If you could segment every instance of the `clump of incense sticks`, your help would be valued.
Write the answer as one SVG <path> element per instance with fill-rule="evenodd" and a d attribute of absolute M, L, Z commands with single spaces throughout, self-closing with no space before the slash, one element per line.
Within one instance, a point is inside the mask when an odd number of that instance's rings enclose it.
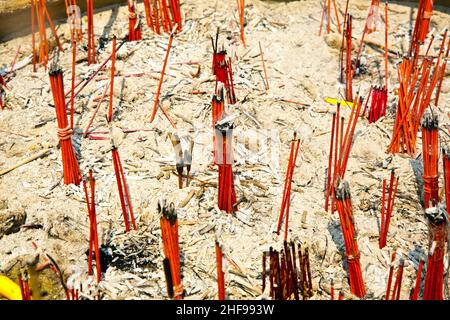
<path fill-rule="evenodd" d="M 332 128 L 330 146 L 325 195 L 325 210 L 328 212 L 329 205 L 331 197 L 331 204 L 332 212 L 336 211 L 335 204 L 334 189 L 338 178 L 344 179 L 349 155 L 357 122 L 360 116 L 362 104 L 362 102 L 357 96 L 353 103 L 348 123 L 344 133 L 344 117 L 340 117 L 340 112 L 341 102 L 337 103 L 336 113 L 333 113 L 332 122 Z M 366 99 L 366 107 L 367 105 L 369 99 Z"/>
<path fill-rule="evenodd" d="M 19 285 L 21 292 L 22 300 L 32 300 L 31 292 L 29 282 L 29 275 L 27 270 L 25 270 L 22 275 L 20 272 L 18 276 Z"/>
<path fill-rule="evenodd" d="M 185 165 L 187 170 L 186 179 L 186 188 L 189 184 L 190 171 L 192 163 L 192 155 L 194 143 L 193 139 L 188 139 L 188 148 L 183 151 L 181 140 L 177 132 L 174 133 L 169 133 L 169 137 L 172 143 L 175 153 L 176 168 L 178 176 L 178 181 L 179 189 L 183 189 L 183 172 Z"/>
<path fill-rule="evenodd" d="M 288 228 L 289 216 L 291 197 L 291 188 L 293 177 L 295 165 L 299 150 L 300 141 L 297 137 L 297 133 L 294 133 L 294 137 L 291 143 L 291 147 L 288 165 L 285 181 L 282 200 L 280 211 L 279 221 L 278 219 L 277 234 L 279 235 L 281 228 L 281 226 L 284 216 L 285 220 L 285 225 L 284 240 L 287 241 Z"/>
<path fill-rule="evenodd" d="M 326 19 L 327 25 L 327 34 L 329 34 L 331 30 L 331 23 L 332 19 L 331 8 L 331 4 L 334 7 L 335 21 L 334 21 L 338 29 L 339 33 L 341 33 L 340 23 L 339 19 L 338 8 L 337 10 L 336 0 L 332 0 L 332 4 L 330 0 L 324 0 L 323 2 L 322 13 L 319 31 L 319 36 L 321 35 L 324 19 Z"/>
<path fill-rule="evenodd" d="M 39 33 L 40 40 L 39 45 L 39 63 L 46 67 L 49 60 L 48 54 L 50 49 L 48 39 L 47 40 L 45 21 L 47 20 L 56 39 L 57 45 L 60 51 L 64 51 L 61 44 L 55 28 L 46 6 L 46 0 L 31 0 L 32 28 L 32 41 L 33 55 L 35 55 L 35 40 L 34 36 L 35 30 L 35 22 L 34 18 L 36 17 Z M 33 60 L 34 64 L 34 70 L 36 70 L 35 65 L 35 60 Z"/>
<path fill-rule="evenodd" d="M 81 181 L 81 175 L 72 142 L 73 124 L 69 125 L 67 117 L 64 94 L 63 73 L 57 61 L 54 61 L 51 65 L 49 71 L 50 84 L 54 102 L 58 127 L 58 135 L 61 145 L 62 158 L 64 181 L 65 184 L 74 184 L 79 185 Z"/>
<path fill-rule="evenodd" d="M 428 259 L 424 287 L 423 300 L 443 300 L 444 276 L 444 259 L 446 243 L 448 236 L 448 214 L 442 205 L 437 205 L 439 206 L 429 208 L 425 210 L 425 214 L 428 220 L 429 242 Z"/>
<path fill-rule="evenodd" d="M 162 110 L 165 116 L 170 123 L 174 129 L 176 129 L 176 125 L 175 124 L 166 111 L 162 106 L 160 100 L 159 102 L 159 98 L 166 68 L 172 44 L 174 35 L 174 31 L 170 35 L 167 49 L 163 65 L 160 79 L 155 98 L 153 109 L 151 116 L 150 122 L 152 123 L 154 120 L 158 107 Z"/>
<path fill-rule="evenodd" d="M 416 147 L 417 133 L 420 125 L 420 121 L 426 109 L 430 104 L 431 97 L 436 85 L 443 66 L 437 61 L 434 68 L 432 59 L 426 58 L 422 60 L 420 66 L 414 68 L 415 60 L 404 58 L 398 67 L 398 73 L 400 86 L 398 93 L 399 96 L 395 122 L 392 136 L 390 144 L 388 148 L 388 152 L 393 153 L 406 153 L 412 156 L 416 154 Z"/>
<path fill-rule="evenodd" d="M 269 264 L 269 295 L 274 300 L 299 300 L 301 296 L 303 300 L 309 299 L 313 294 L 312 280 L 310 267 L 308 247 L 298 244 L 298 249 L 296 254 L 296 246 L 294 242 L 290 242 L 284 241 L 284 248 L 279 252 L 270 247 L 268 254 Z M 266 267 L 267 253 L 263 252 L 263 270 L 262 274 L 263 282 L 263 291 L 265 291 L 267 274 Z M 298 254 L 299 267 L 297 270 L 296 255 Z"/>
<path fill-rule="evenodd" d="M 178 223 L 177 216 L 174 205 L 173 203 L 167 204 L 166 200 L 160 200 L 158 203 L 158 211 L 161 215 L 160 220 L 161 233 L 163 244 L 165 258 L 163 262 L 166 276 L 167 288 L 168 294 L 170 298 L 179 299 L 183 299 L 184 291 L 181 279 L 179 242 L 178 235 Z"/>
<path fill-rule="evenodd" d="M 139 16 L 137 12 L 136 5 L 136 0 L 128 0 L 129 21 L 129 25 L 128 40 L 131 41 L 138 41 L 142 39 L 141 29 L 140 24 Z"/>
<path fill-rule="evenodd" d="M 368 117 L 369 123 L 372 123 L 377 121 L 382 117 L 386 115 L 387 101 L 387 97 L 388 95 L 386 87 L 373 87 L 371 91 L 372 95 L 371 96 L 371 103 Z"/>
<path fill-rule="evenodd" d="M 179 0 L 144 0 L 144 4 L 146 16 L 146 20 L 148 27 L 152 29 L 156 34 L 161 34 L 161 31 L 168 33 L 172 31 L 173 28 L 176 24 L 176 29 L 173 31 L 180 32 L 182 29 L 182 20 Z"/>
<path fill-rule="evenodd" d="M 95 250 L 95 260 L 97 276 L 97 282 L 99 283 L 101 280 L 101 263 L 98 236 L 97 222 L 95 204 L 95 181 L 92 170 L 89 170 L 89 172 L 90 198 L 88 192 L 86 180 L 83 180 L 83 186 L 85 194 L 88 211 L 90 228 L 89 244 L 88 269 L 88 274 L 91 275 L 93 274 L 93 266 L 92 259 Z"/>
<path fill-rule="evenodd" d="M 237 101 L 234 88 L 231 58 L 227 58 L 227 54 L 226 50 L 222 48 L 220 51 L 218 48 L 218 41 L 219 31 L 217 31 L 215 42 L 212 38 L 213 53 L 212 72 L 216 77 L 215 94 L 218 95 L 220 87 L 219 83 L 223 84 L 225 88 L 227 99 L 228 104 L 235 104 Z"/>
<path fill-rule="evenodd" d="M 119 154 L 118 149 L 113 140 L 112 142 L 112 149 L 111 149 L 113 161 L 114 168 L 121 206 L 125 225 L 126 232 L 130 232 L 130 220 L 134 230 L 137 230 L 132 207 L 129 193 L 124 173 Z"/>
<path fill-rule="evenodd" d="M 217 122 L 215 126 L 216 152 L 216 163 L 218 166 L 219 177 L 218 178 L 218 206 L 220 210 L 224 210 L 228 213 L 233 213 L 237 211 L 236 194 L 234 185 L 233 164 L 234 159 L 233 154 L 232 138 L 233 130 L 233 124 L 225 118 Z"/>
<path fill-rule="evenodd" d="M 423 176 L 424 202 L 424 207 L 427 208 L 436 206 L 439 201 L 438 170 L 438 159 L 439 155 L 438 140 L 438 118 L 430 112 L 426 112 L 423 117 L 421 122 L 422 130 L 422 144 L 423 150 L 422 154 L 423 160 Z"/>
<path fill-rule="evenodd" d="M 389 189 L 387 203 L 385 205 L 386 184 L 386 180 L 383 178 L 382 198 L 382 202 L 380 222 L 380 235 L 379 244 L 380 250 L 386 246 L 387 235 L 389 230 L 389 225 L 392 214 L 393 207 L 398 185 L 398 177 L 395 177 L 395 173 L 394 170 L 391 170 Z"/>
<path fill-rule="evenodd" d="M 237 2 L 237 6 L 239 19 L 240 31 L 240 38 L 245 48 L 246 46 L 244 29 L 245 21 L 245 0 L 236 0 Z"/>
<path fill-rule="evenodd" d="M 394 269 L 394 261 L 396 256 L 395 251 L 392 256 L 391 265 L 389 274 L 388 283 L 386 294 L 386 300 L 400 300 L 400 296 L 403 276 L 404 266 L 404 259 L 400 259 L 399 262 L 398 266 L 395 280 L 393 288 L 391 293 L 392 282 Z"/>
<path fill-rule="evenodd" d="M 86 4 L 87 14 L 87 21 L 88 27 L 87 25 L 88 41 L 88 66 L 92 63 L 96 63 L 95 37 L 94 30 L 94 16 L 93 14 L 94 10 L 94 6 L 93 4 L 94 0 L 87 0 Z"/>
<path fill-rule="evenodd" d="M 360 255 L 356 239 L 356 232 L 354 222 L 352 205 L 350 191 L 348 183 L 344 181 L 338 181 L 335 191 L 336 206 L 338 211 L 344 240 L 345 244 L 347 261 L 350 286 L 350 291 L 355 295 L 361 298 L 365 296 L 365 288 L 360 265 Z"/>
<path fill-rule="evenodd" d="M 222 247 L 218 241 L 216 239 L 215 246 L 216 257 L 217 273 L 218 293 L 218 300 L 225 300 L 225 284 L 223 266 L 223 258 Z"/>

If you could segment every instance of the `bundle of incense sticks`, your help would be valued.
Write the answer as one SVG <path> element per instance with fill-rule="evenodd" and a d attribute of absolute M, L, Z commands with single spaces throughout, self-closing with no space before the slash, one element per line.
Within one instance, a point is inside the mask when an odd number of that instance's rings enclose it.
<path fill-rule="evenodd" d="M 55 106 L 56 115 L 58 126 L 58 131 L 57 131 L 61 146 L 64 181 L 65 184 L 74 184 L 79 185 L 81 181 L 81 175 L 72 142 L 72 138 L 73 130 L 68 122 L 64 94 L 63 73 L 57 61 L 55 61 L 50 65 L 49 74 L 51 89 Z"/>
<path fill-rule="evenodd" d="M 388 285 L 386 293 L 386 300 L 400 300 L 400 295 L 402 283 L 403 274 L 404 266 L 404 259 L 400 259 L 399 264 L 397 270 L 396 277 L 391 295 L 392 280 L 393 276 L 394 266 L 395 253 L 394 252 L 392 259 L 391 264 L 388 281 Z"/>
<path fill-rule="evenodd" d="M 20 272 L 18 276 L 19 285 L 21 292 L 22 300 L 32 300 L 31 292 L 29 282 L 29 277 L 28 272 L 26 269 L 23 274 L 23 276 Z"/>
<path fill-rule="evenodd" d="M 155 100 L 151 117 L 150 122 L 152 123 L 154 120 L 157 111 L 159 106 L 163 113 L 174 129 L 176 129 L 176 125 L 165 110 L 160 103 L 159 98 L 163 81 L 168 60 L 173 40 L 174 35 L 174 31 L 170 34 L 168 46 L 165 57 L 158 87 L 155 98 Z M 175 29 L 172 30 L 175 31 Z"/>
<path fill-rule="evenodd" d="M 218 293 L 218 300 L 225 300 L 225 284 L 223 266 L 223 257 L 222 248 L 219 242 L 216 239 L 215 246 L 216 257 L 217 273 Z"/>
<path fill-rule="evenodd" d="M 161 215 L 160 221 L 161 233 L 163 243 L 165 258 L 164 262 L 167 286 L 169 297 L 179 300 L 183 298 L 184 291 L 181 279 L 180 258 L 178 231 L 178 223 L 174 205 L 173 203 L 167 204 L 165 199 L 158 201 L 158 210 Z"/>
<path fill-rule="evenodd" d="M 411 295 L 410 300 L 418 300 L 421 283 L 423 268 L 423 264 L 424 262 L 421 258 L 419 262 L 418 270 L 416 278 L 415 286 L 414 287 Z"/>
<path fill-rule="evenodd" d="M 245 18 L 245 0 L 236 0 L 237 4 L 238 14 L 239 18 L 240 32 L 240 37 L 244 47 L 246 47 L 245 36 L 244 32 Z"/>
<path fill-rule="evenodd" d="M 324 19 L 326 19 L 327 23 L 327 34 L 329 34 L 331 30 L 331 22 L 332 18 L 331 9 L 331 0 L 324 0 L 323 6 L 322 9 L 322 13 L 319 31 L 319 36 L 321 35 Z M 339 33 L 341 33 L 340 23 L 338 11 L 336 4 L 336 0 L 332 0 L 332 2 L 334 9 L 335 19 L 336 17 L 335 23 L 338 29 Z"/>
<path fill-rule="evenodd" d="M 144 4 L 146 16 L 146 20 L 148 27 L 152 29 L 156 34 L 161 34 L 161 28 L 163 32 L 169 33 L 173 28 L 176 24 L 176 32 L 180 32 L 182 29 L 182 20 L 179 0 L 144 0 Z"/>
<path fill-rule="evenodd" d="M 413 32 L 412 31 L 411 42 L 409 51 L 409 55 L 412 55 L 416 47 L 424 42 L 427 35 L 429 31 L 430 20 L 433 12 L 433 0 L 420 0 L 417 12 L 416 20 Z"/>
<path fill-rule="evenodd" d="M 357 96 L 353 103 L 348 123 L 344 133 L 344 117 L 340 117 L 340 102 L 337 103 L 337 109 L 336 113 L 333 113 L 329 158 L 325 194 L 325 210 L 328 212 L 329 203 L 331 198 L 332 213 L 336 210 L 335 205 L 334 188 L 338 178 L 344 179 L 349 155 L 357 122 L 360 116 L 362 104 L 362 102 Z M 369 99 L 367 97 L 365 108 L 366 108 Z M 334 154 L 334 161 L 333 158 L 333 152 Z"/>
<path fill-rule="evenodd" d="M 122 210 L 125 226 L 126 232 L 130 231 L 130 219 L 134 230 L 137 230 L 132 207 L 125 177 L 119 154 L 118 149 L 112 140 L 112 149 L 111 147 L 114 168 L 119 195 Z"/>
<path fill-rule="evenodd" d="M 392 214 L 393 207 L 398 185 L 399 178 L 395 177 L 395 173 L 393 169 L 391 171 L 389 189 L 387 202 L 387 206 L 385 203 L 386 185 L 386 181 L 384 178 L 383 181 L 381 210 L 380 225 L 380 234 L 379 245 L 380 249 L 385 248 L 386 244 L 387 235 L 389 230 L 389 225 Z"/>
<path fill-rule="evenodd" d="M 94 0 L 86 0 L 87 17 L 87 21 L 88 45 L 88 65 L 92 64 L 91 63 L 95 64 L 96 62 L 95 36 L 94 31 L 94 6 L 93 4 Z"/>
<path fill-rule="evenodd" d="M 350 191 L 348 183 L 344 181 L 337 181 L 335 192 L 336 205 L 341 224 L 341 227 L 345 244 L 349 278 L 350 286 L 350 291 L 355 295 L 361 298 L 365 296 L 365 289 L 360 263 L 360 255 L 356 239 L 356 232 L 353 217 L 353 212 Z"/>
<path fill-rule="evenodd" d="M 35 53 L 35 51 L 34 26 L 35 28 L 34 19 L 35 16 L 38 24 L 39 35 L 40 39 L 39 48 L 39 63 L 43 65 L 46 68 L 49 59 L 48 56 L 50 50 L 48 40 L 46 35 L 45 26 L 45 21 L 47 20 L 55 37 L 58 47 L 60 51 L 64 51 L 61 44 L 55 28 L 46 6 L 46 0 L 31 0 L 32 28 L 32 40 L 33 56 Z M 34 68 L 35 71 L 35 65 Z"/>
<path fill-rule="evenodd" d="M 443 64 L 437 61 L 434 68 L 432 59 L 428 58 L 423 59 L 419 67 L 414 67 L 414 60 L 404 57 L 398 68 L 399 82 L 400 84 L 398 94 L 399 96 L 395 122 L 392 136 L 390 144 L 388 148 L 388 152 L 393 153 L 406 153 L 413 157 L 416 152 L 416 147 L 417 133 L 420 125 L 420 121 L 426 108 L 430 105 L 431 98 L 442 70 Z"/>
<path fill-rule="evenodd" d="M 97 220 L 96 216 L 95 201 L 95 181 L 92 170 L 89 171 L 90 198 L 88 192 L 86 180 L 83 178 L 83 186 L 85 194 L 87 206 L 90 225 L 89 247 L 88 266 L 88 274 L 93 275 L 92 258 L 95 250 L 95 260 L 97 276 L 97 283 L 101 282 L 101 265 L 100 252 L 98 238 Z"/>
<path fill-rule="evenodd" d="M 423 116 L 421 123 L 422 131 L 422 145 L 423 149 L 422 153 L 423 161 L 423 173 L 424 205 L 425 208 L 435 207 L 439 201 L 438 171 L 438 160 L 439 156 L 438 139 L 438 120 L 437 115 L 434 115 L 430 112 L 426 112 Z"/>
<path fill-rule="evenodd" d="M 137 14 L 136 1 L 137 0 L 128 0 L 129 22 L 129 27 L 128 40 L 131 41 L 138 41 L 142 39 L 141 29 L 140 24 L 139 15 Z"/>
<path fill-rule="evenodd" d="M 297 138 L 297 134 L 295 131 L 293 140 L 291 142 L 291 147 L 288 165 L 285 181 L 282 200 L 279 217 L 277 229 L 277 234 L 280 235 L 281 225 L 284 217 L 285 220 L 285 225 L 284 240 L 287 241 L 288 228 L 289 216 L 291 197 L 291 188 L 293 177 L 295 165 L 299 150 L 300 142 Z"/>
<path fill-rule="evenodd" d="M 232 105 L 236 103 L 237 99 L 235 93 L 234 86 L 232 69 L 231 58 L 227 59 L 227 54 L 226 50 L 222 48 L 220 51 L 218 48 L 218 39 L 219 31 L 217 31 L 215 42 L 211 38 L 213 49 L 213 61 L 212 72 L 216 77 L 215 94 L 217 95 L 220 88 L 219 83 L 223 84 L 225 88 L 227 99 L 227 103 Z"/>
<path fill-rule="evenodd" d="M 270 247 L 268 254 L 269 260 L 269 295 L 274 300 L 300 300 L 300 295 L 304 301 L 313 295 L 312 281 L 309 259 L 309 252 L 307 247 L 302 248 L 300 244 L 298 246 L 299 268 L 297 270 L 296 257 L 296 246 L 292 240 L 289 244 L 284 240 L 283 249 L 279 252 Z M 263 252 L 263 291 L 265 290 L 267 273 L 266 266 L 267 253 Z"/>
<path fill-rule="evenodd" d="M 225 105 L 223 87 L 222 83 L 219 83 L 219 86 L 218 93 L 213 95 L 212 100 L 211 106 L 212 112 L 212 118 L 213 140 L 213 152 L 214 164 L 216 164 L 216 143 L 215 126 L 217 122 L 221 119 L 222 119 L 225 109 Z"/>
<path fill-rule="evenodd" d="M 448 215 L 443 205 L 437 205 L 439 206 L 429 208 L 424 211 L 428 221 L 429 237 L 429 242 L 428 259 L 424 287 L 423 300 L 443 300 L 444 274 L 444 259 L 446 243 L 448 235 Z"/>
<path fill-rule="evenodd" d="M 372 123 L 377 121 L 382 117 L 386 116 L 387 100 L 387 96 L 388 96 L 386 87 L 372 87 L 371 103 L 368 117 L 369 123 Z"/>
<path fill-rule="evenodd" d="M 232 140 L 233 136 L 233 123 L 222 120 L 217 122 L 215 126 L 216 144 L 216 163 L 218 166 L 218 171 L 219 175 L 218 180 L 218 206 L 220 210 L 224 210 L 228 213 L 233 213 L 237 211 L 236 194 L 234 185 L 233 160 L 234 162 Z"/>

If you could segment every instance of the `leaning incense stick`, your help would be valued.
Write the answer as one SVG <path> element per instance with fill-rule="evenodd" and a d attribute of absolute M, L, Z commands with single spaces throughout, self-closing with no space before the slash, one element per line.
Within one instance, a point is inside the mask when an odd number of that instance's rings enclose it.
<path fill-rule="evenodd" d="M 174 32 L 172 32 L 169 37 L 169 41 L 165 57 L 158 87 L 155 98 L 153 109 L 151 116 L 150 123 L 152 123 L 155 117 L 159 104 L 160 104 L 159 99 L 160 94 L 166 68 L 171 48 L 174 35 Z M 164 114 L 171 124 L 174 129 L 176 129 L 176 126 L 167 114 L 164 111 Z M 161 108 L 163 111 L 162 107 Z"/>
<path fill-rule="evenodd" d="M 114 35 L 112 45 L 112 52 L 111 57 L 112 55 L 111 64 L 111 70 L 110 85 L 109 104 L 107 117 L 107 121 L 110 122 L 112 121 L 113 111 L 113 106 L 114 86 L 115 69 L 116 49 L 116 38 Z"/>

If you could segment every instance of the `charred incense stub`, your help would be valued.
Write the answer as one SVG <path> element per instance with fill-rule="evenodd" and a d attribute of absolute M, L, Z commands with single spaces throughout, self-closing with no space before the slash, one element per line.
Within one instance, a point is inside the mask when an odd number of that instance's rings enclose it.
<path fill-rule="evenodd" d="M 433 130 L 438 129 L 438 123 L 439 125 L 438 117 L 437 115 L 432 113 L 432 110 L 431 112 L 427 110 L 424 114 L 421 120 L 421 124 L 422 128 L 430 130 Z"/>
<path fill-rule="evenodd" d="M 347 181 L 338 181 L 335 188 L 335 195 L 337 200 L 342 200 L 349 199 L 351 198 L 350 189 L 349 185 Z"/>

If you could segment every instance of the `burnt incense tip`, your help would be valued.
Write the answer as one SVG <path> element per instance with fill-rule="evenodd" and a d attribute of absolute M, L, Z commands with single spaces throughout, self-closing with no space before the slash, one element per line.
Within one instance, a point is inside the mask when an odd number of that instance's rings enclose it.
<path fill-rule="evenodd" d="M 421 120 L 421 126 L 425 129 L 433 130 L 434 129 L 438 129 L 438 116 L 428 110 L 426 110 Z"/>
<path fill-rule="evenodd" d="M 161 215 L 161 216 L 170 221 L 171 225 L 172 224 L 177 220 L 177 215 L 175 209 L 174 203 L 172 202 L 168 204 L 166 200 L 167 199 L 160 199 L 158 202 L 158 211 Z"/>
<path fill-rule="evenodd" d="M 59 74 L 62 74 L 63 72 L 58 60 L 60 59 L 55 58 L 51 63 L 49 69 L 49 75 L 51 76 L 55 76 Z"/>
<path fill-rule="evenodd" d="M 349 185 L 347 181 L 338 181 L 337 184 L 335 194 L 336 192 L 336 199 L 341 200 L 343 200 L 351 198 L 350 190 Z"/>
<path fill-rule="evenodd" d="M 445 208 L 445 204 L 440 203 L 436 206 L 425 209 L 425 215 L 429 221 L 430 223 L 438 225 L 443 223 L 448 220 L 448 213 L 447 213 Z"/>

